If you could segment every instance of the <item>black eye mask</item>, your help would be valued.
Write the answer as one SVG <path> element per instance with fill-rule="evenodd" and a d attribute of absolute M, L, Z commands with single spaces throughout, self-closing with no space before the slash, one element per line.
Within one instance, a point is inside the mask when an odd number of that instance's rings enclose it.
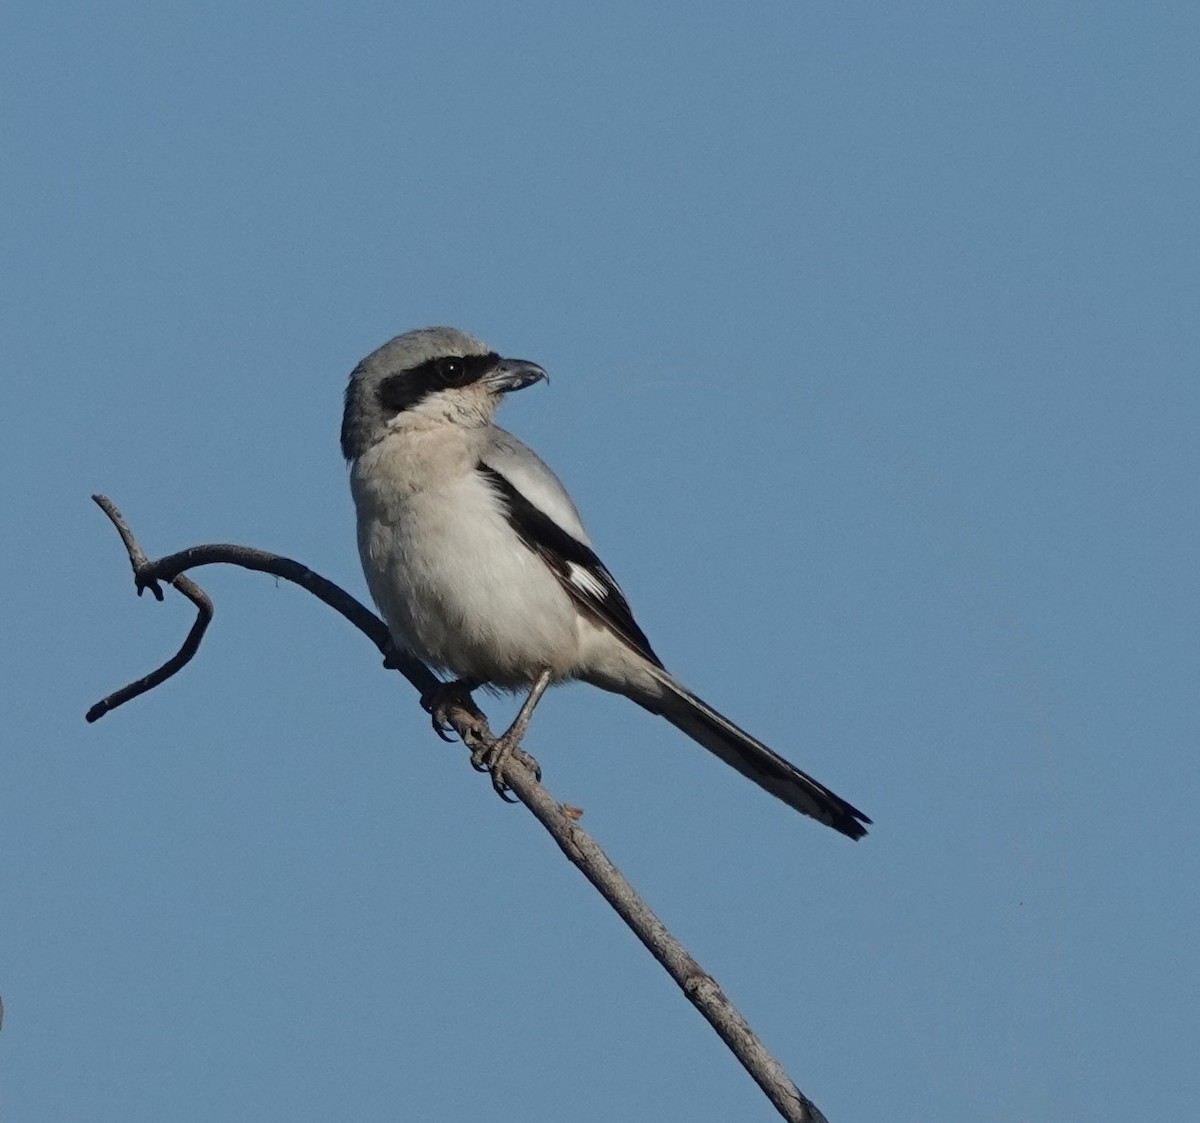
<path fill-rule="evenodd" d="M 388 376 L 380 382 L 377 393 L 380 406 L 394 414 L 413 407 L 430 394 L 444 389 L 465 387 L 479 381 L 500 361 L 500 356 L 493 351 L 483 355 L 444 356 L 428 360 L 411 369 Z"/>

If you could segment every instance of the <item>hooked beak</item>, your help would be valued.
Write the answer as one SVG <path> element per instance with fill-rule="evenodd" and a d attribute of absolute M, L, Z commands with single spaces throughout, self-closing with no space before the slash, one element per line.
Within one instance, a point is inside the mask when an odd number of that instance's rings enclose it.
<path fill-rule="evenodd" d="M 503 394 L 522 389 L 542 380 L 548 380 L 548 374 L 543 368 L 532 362 L 516 359 L 501 359 L 482 380 L 492 393 Z"/>

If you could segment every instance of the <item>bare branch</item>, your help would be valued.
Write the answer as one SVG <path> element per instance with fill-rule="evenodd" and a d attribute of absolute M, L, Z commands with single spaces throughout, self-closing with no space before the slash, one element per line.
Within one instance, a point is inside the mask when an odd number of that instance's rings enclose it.
<path fill-rule="evenodd" d="M 175 674 L 193 658 L 197 651 L 213 614 L 213 605 L 206 593 L 191 579 L 180 573 L 171 579 L 173 585 L 197 607 L 197 617 L 178 652 L 162 666 L 104 698 L 88 710 L 86 719 L 90 724 L 111 710 L 159 685 Z M 156 580 L 146 576 L 151 566 L 118 510 L 105 496 L 92 497 L 114 524 L 126 548 L 134 573 L 138 595 L 146 588 L 150 588 L 158 601 L 163 601 L 163 594 Z"/>
<path fill-rule="evenodd" d="M 509 769 L 505 776 L 506 783 L 553 837 L 565 855 L 599 891 L 719 1035 L 786 1120 L 808 1123 L 826 1123 L 824 1116 L 801 1092 L 712 978 L 685 949 L 618 870 L 597 842 L 577 825 L 577 814 L 556 801 L 525 767 Z"/>
<path fill-rule="evenodd" d="M 762 1089 L 783 1118 L 793 1123 L 827 1123 L 824 1116 L 797 1088 L 777 1061 L 766 1049 L 712 977 L 700 967 L 620 873 L 595 840 L 577 826 L 578 810 L 558 803 L 539 782 L 536 761 L 519 751 L 496 780 L 501 789 L 511 790 L 549 832 L 568 859 L 584 874 L 673 978 Z M 116 527 L 127 550 L 139 596 L 148 587 L 161 602 L 160 582 L 170 583 L 197 606 L 197 618 L 179 651 L 158 669 L 106 697 L 87 711 L 89 722 L 160 684 L 187 664 L 196 653 L 214 612 L 210 599 L 185 573 L 202 565 L 229 564 L 271 574 L 305 588 L 363 632 L 384 655 L 385 665 L 400 672 L 421 693 L 423 704 L 441 684 L 423 663 L 393 646 L 385 623 L 343 589 L 292 559 L 243 546 L 223 544 L 199 545 L 153 561 L 146 557 L 117 507 L 106 497 L 96 494 L 93 498 Z M 496 743 L 486 719 L 467 694 L 445 703 L 439 711 L 476 757 Z"/>
<path fill-rule="evenodd" d="M 187 570 L 210 564 L 229 564 L 274 575 L 304 588 L 346 618 L 378 647 L 388 667 L 400 671 L 424 697 L 439 684 L 437 678 L 420 661 L 394 647 L 383 621 L 343 589 L 298 562 L 282 556 L 240 545 L 216 544 L 197 546 L 151 562 L 141 549 L 118 508 L 104 495 L 91 497 L 114 524 L 126 547 L 139 596 L 148 587 L 160 602 L 163 598 L 159 582 L 170 582 L 199 607 L 197 624 L 176 656 L 150 675 L 108 696 L 89 710 L 87 720 L 91 722 L 170 677 L 193 657 L 213 611 L 211 602 L 199 587 L 184 575 Z M 207 613 L 207 618 L 202 625 L 199 617 Z"/>
<path fill-rule="evenodd" d="M 187 577 L 180 575 L 171 583 L 197 606 L 197 617 L 178 652 L 161 666 L 143 677 L 112 693 L 99 701 L 88 710 L 85 716 L 87 722 L 92 723 L 111 710 L 156 687 L 182 669 L 195 655 L 213 614 L 212 602 L 202 589 Z"/>

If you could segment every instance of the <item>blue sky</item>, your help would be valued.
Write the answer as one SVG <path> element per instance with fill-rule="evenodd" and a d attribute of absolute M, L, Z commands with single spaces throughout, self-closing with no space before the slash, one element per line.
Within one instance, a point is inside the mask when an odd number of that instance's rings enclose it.
<path fill-rule="evenodd" d="M 7 745 L 0 774 L 0 1118 L 16 1120 L 765 1119 L 773 1111 L 706 1026 L 522 809 L 502 805 L 355 632 L 301 591 L 235 570 L 202 573 L 218 614 L 197 662 L 165 687 L 88 728 L 85 708 L 173 651 L 191 621 L 186 604 L 135 600 L 122 550 L 88 494 L 111 494 L 152 554 L 221 539 L 286 552 L 364 597 L 337 434 L 344 379 L 359 357 L 408 327 L 448 322 L 548 368 L 554 381 L 510 399 L 503 420 L 557 468 L 660 655 L 688 684 L 875 818 L 858 845 L 795 815 L 635 706 L 580 686 L 547 698 L 528 738 L 555 796 L 586 809 L 585 823 L 833 1121 L 890 1118 L 935 1123 L 1187 1118 L 1198 1087 L 1197 630 L 1200 9 L 1191 4 L 311 5 L 45 3 L 8 11 L 0 41 L 0 238 L 7 281 L 0 320 L 5 365 L 3 703 Z"/>

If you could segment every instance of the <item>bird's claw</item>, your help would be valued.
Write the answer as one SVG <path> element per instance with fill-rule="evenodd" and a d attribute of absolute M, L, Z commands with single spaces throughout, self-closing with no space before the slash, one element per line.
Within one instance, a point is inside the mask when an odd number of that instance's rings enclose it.
<path fill-rule="evenodd" d="M 461 706 L 473 710 L 473 703 L 471 697 L 471 684 L 461 680 L 448 683 L 440 683 L 423 696 L 420 701 L 422 706 L 430 716 L 433 730 L 444 742 L 451 743 L 455 740 L 455 730 L 448 718 L 448 713 L 452 706 Z"/>
<path fill-rule="evenodd" d="M 447 743 L 453 743 L 456 738 L 453 728 L 446 719 L 444 706 L 439 706 L 430 710 L 431 723 L 434 731 L 440 739 Z"/>
<path fill-rule="evenodd" d="M 490 773 L 494 790 L 507 803 L 520 802 L 509 794 L 512 790 L 505 779 L 508 767 L 513 762 L 529 770 L 540 783 L 542 774 L 540 766 L 534 757 L 523 750 L 506 736 L 473 750 L 470 763 L 477 771 Z"/>

